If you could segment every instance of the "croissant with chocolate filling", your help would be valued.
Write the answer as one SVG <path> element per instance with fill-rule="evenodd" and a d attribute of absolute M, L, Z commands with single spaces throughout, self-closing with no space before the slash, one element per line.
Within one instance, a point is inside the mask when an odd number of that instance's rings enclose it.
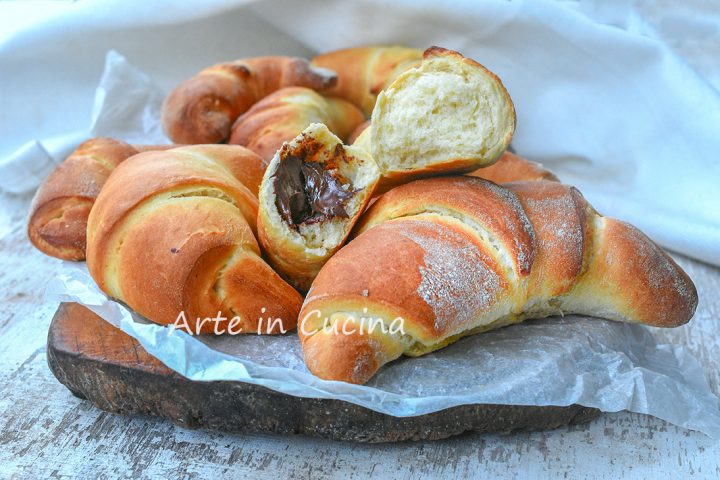
<path fill-rule="evenodd" d="M 203 145 L 135 155 L 118 166 L 107 181 L 91 211 L 88 221 L 87 262 L 90 273 L 100 288 L 110 296 L 120 300 L 145 317 L 159 324 L 173 324 L 183 314 L 193 332 L 243 332 L 276 333 L 294 328 L 302 298 L 293 288 L 283 281 L 261 257 L 255 234 L 258 201 L 256 195 L 264 167 L 262 159 L 244 147 L 223 145 Z M 214 323 L 200 322 L 208 318 L 219 319 Z"/>
<path fill-rule="evenodd" d="M 441 348 L 462 337 L 533 318 L 566 313 L 573 313 L 662 327 L 674 327 L 688 322 L 697 307 L 697 292 L 690 278 L 667 254 L 633 226 L 598 214 L 575 188 L 550 181 L 532 181 L 507 184 L 505 188 L 484 180 L 467 176 L 450 176 L 415 181 L 391 190 L 374 203 L 357 224 L 358 235 L 330 259 L 319 272 L 301 309 L 299 331 L 304 357 L 310 371 L 323 379 L 365 383 L 385 364 L 403 355 L 418 356 Z"/>
<path fill-rule="evenodd" d="M 312 124 L 297 137 L 279 150 L 266 170 L 260 189 L 258 224 L 259 239 L 270 262 L 281 275 L 300 291 L 306 290 L 321 267 L 342 245 L 370 199 L 379 176 L 378 168 L 365 150 L 345 145 L 322 124 Z"/>

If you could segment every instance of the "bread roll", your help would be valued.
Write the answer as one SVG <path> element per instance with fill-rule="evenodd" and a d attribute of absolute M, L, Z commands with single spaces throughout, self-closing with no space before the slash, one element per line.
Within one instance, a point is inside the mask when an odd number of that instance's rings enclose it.
<path fill-rule="evenodd" d="M 339 98 L 325 97 L 308 88 L 298 87 L 288 87 L 277 91 L 257 103 L 248 111 L 236 120 L 228 143 L 245 146 L 258 154 L 269 163 L 282 144 L 293 139 L 312 123 L 323 123 L 336 135 L 342 139 L 347 138 L 351 133 L 364 119 L 362 112 L 352 104 Z"/>
<path fill-rule="evenodd" d="M 325 94 L 342 98 L 354 104 L 362 110 L 366 116 L 370 116 L 374 107 L 379 93 L 391 83 L 399 75 L 408 69 L 418 65 L 422 57 L 422 50 L 398 46 L 377 46 L 373 47 L 359 47 L 337 50 L 316 56 L 312 61 L 312 65 L 330 70 L 336 73 L 338 78 L 337 83 L 324 91 Z"/>
<path fill-rule="evenodd" d="M 321 91 L 326 90 L 337 83 L 337 75 L 326 69 L 312 67 L 306 59 L 280 56 L 265 56 L 220 63 L 207 68 L 178 85 L 166 98 L 162 107 L 162 121 L 165 132 L 175 143 L 190 144 L 216 143 L 227 140 L 234 121 L 254 104 L 268 95 L 284 87 L 293 86 L 303 86 Z"/>
<path fill-rule="evenodd" d="M 323 264 L 342 246 L 359 216 L 364 210 L 371 197 L 379 176 L 379 170 L 366 151 L 350 146 L 346 146 L 322 124 L 312 124 L 296 138 L 282 147 L 275 156 L 264 175 L 260 191 L 258 225 L 260 241 L 269 261 L 278 272 L 301 292 L 306 290 Z"/>
<path fill-rule="evenodd" d="M 320 271 L 308 293 L 300 315 L 299 333 L 309 371 L 324 379 L 365 384 L 381 366 L 403 355 L 416 356 L 440 349 L 465 336 L 535 318 L 573 313 L 662 327 L 680 326 L 690 320 L 697 305 L 697 292 L 690 278 L 662 249 L 631 225 L 599 215 L 575 188 L 549 181 L 515 182 L 504 187 L 470 176 L 449 176 L 415 181 L 389 191 L 373 204 L 357 225 L 358 235 L 330 259 Z"/>
<path fill-rule="evenodd" d="M 432 47 L 425 51 L 420 67 L 407 70 L 380 94 L 372 115 L 370 138 L 371 153 L 382 173 L 383 183 L 393 184 L 429 175 L 468 172 L 495 162 L 509 145 L 515 129 L 515 110 L 509 95 L 499 78 L 480 64 L 455 52 L 436 47 Z"/>
<path fill-rule="evenodd" d="M 130 145 L 121 141 L 104 137 L 97 137 L 85 141 L 60 164 L 53 171 L 37 190 L 32 201 L 28 223 L 28 236 L 31 242 L 37 249 L 50 256 L 65 260 L 80 261 L 85 259 L 87 219 L 96 198 L 107 179 L 116 166 L 126 159 L 142 151 L 161 150 L 176 147 L 172 145 Z"/>
<path fill-rule="evenodd" d="M 222 145 L 203 145 L 135 155 L 118 166 L 105 184 L 89 216 L 88 227 L 87 263 L 90 273 L 100 288 L 110 296 L 123 302 L 142 315 L 159 324 L 176 324 L 183 313 L 192 333 L 279 333 L 294 328 L 302 299 L 298 293 L 280 278 L 262 258 L 255 235 L 258 187 L 265 169 L 263 160 L 245 147 Z M 202 322 L 215 317 L 223 317 L 215 322 Z"/>

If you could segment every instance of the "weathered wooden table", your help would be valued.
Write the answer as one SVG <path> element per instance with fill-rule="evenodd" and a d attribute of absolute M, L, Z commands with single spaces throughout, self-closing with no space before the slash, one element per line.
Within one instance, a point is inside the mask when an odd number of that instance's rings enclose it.
<path fill-rule="evenodd" d="M 720 441 L 675 427 L 654 418 L 630 413 L 605 414 L 588 424 L 545 432 L 519 433 L 504 436 L 468 434 L 442 441 L 371 445 L 346 443 L 296 436 L 234 435 L 198 430 L 183 430 L 168 422 L 149 417 L 124 417 L 108 414 L 75 397 L 53 377 L 47 366 L 46 347 L 48 325 L 57 306 L 43 300 L 44 286 L 58 266 L 58 261 L 45 257 L 30 246 L 25 237 L 25 220 L 30 196 L 0 195 L 0 460 L 0 478 L 83 477 L 88 478 L 144 476 L 166 478 L 248 477 L 257 478 L 363 478 L 372 473 L 380 478 L 465 477 L 483 474 L 497 478 L 520 476 L 541 477 L 670 478 L 715 478 L 720 476 Z M 701 303 L 693 322 L 678 329 L 656 332 L 664 341 L 686 345 L 703 365 L 714 392 L 720 392 L 720 270 L 682 257 L 676 257 L 697 284 Z"/>

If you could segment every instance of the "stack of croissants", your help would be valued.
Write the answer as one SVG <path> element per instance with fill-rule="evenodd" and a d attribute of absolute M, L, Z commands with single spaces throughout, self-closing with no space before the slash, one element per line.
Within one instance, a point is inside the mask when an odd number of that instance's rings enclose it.
<path fill-rule="evenodd" d="M 163 103 L 162 124 L 173 145 L 132 145 L 106 137 L 88 140 L 58 166 L 36 193 L 29 216 L 29 238 L 40 251 L 63 260 L 84 261 L 100 289 L 155 323 L 171 325 L 183 311 L 187 318 L 233 318 L 242 332 L 272 334 L 297 328 L 307 368 L 319 378 L 364 384 L 384 365 L 404 355 L 419 357 L 468 335 L 534 318 L 571 313 L 662 327 L 685 325 L 694 314 L 698 296 L 690 277 L 660 248 L 632 225 L 599 215 L 576 188 L 563 184 L 549 171 L 508 151 L 517 120 L 512 100 L 498 77 L 480 64 L 456 52 L 437 47 L 421 50 L 394 46 L 349 48 L 320 55 L 311 60 L 279 56 L 244 59 L 208 67 L 173 90 Z M 267 318 L 274 319 L 273 328 L 258 332 Z M 371 318 L 375 328 L 352 328 Z M 402 328 L 388 328 L 399 319 Z"/>

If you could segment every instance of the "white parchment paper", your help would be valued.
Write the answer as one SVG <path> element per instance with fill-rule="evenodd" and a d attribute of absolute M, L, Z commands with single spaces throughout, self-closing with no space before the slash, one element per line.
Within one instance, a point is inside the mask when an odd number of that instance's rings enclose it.
<path fill-rule="evenodd" d="M 711 391 L 699 363 L 683 347 L 657 344 L 650 328 L 576 316 L 531 321 L 480 335 L 471 336 L 437 352 L 415 359 L 401 359 L 386 366 L 367 384 L 362 386 L 321 380 L 310 374 L 304 364 L 296 333 L 279 336 L 192 336 L 174 329 L 157 325 L 137 316 L 124 306 L 107 298 L 97 287 L 83 264 L 63 262 L 59 274 L 48 286 L 49 300 L 81 303 L 112 324 L 138 340 L 146 350 L 172 369 L 191 379 L 200 381 L 231 380 L 247 382 L 299 397 L 340 399 L 395 416 L 413 416 L 471 403 L 562 406 L 578 404 L 610 412 L 625 410 L 652 415 L 680 426 L 720 438 L 720 401 Z M 164 141 L 159 128 L 158 107 L 161 99 L 151 81 L 116 52 L 109 52 L 96 99 L 92 132 L 97 135 L 113 135 L 141 143 L 156 143 Z"/>
<path fill-rule="evenodd" d="M 148 352 L 182 375 L 197 381 L 232 380 L 260 385 L 293 396 L 342 400 L 395 416 L 415 416 L 465 404 L 560 405 L 578 404 L 611 412 L 625 410 L 652 415 L 682 427 L 700 431 L 715 438 L 720 437 L 719 400 L 711 391 L 698 362 L 681 347 L 657 344 L 649 329 L 640 326 L 574 316 L 531 321 L 463 339 L 437 352 L 418 358 L 404 358 L 387 365 L 366 386 L 321 380 L 313 376 L 303 363 L 299 341 L 295 333 L 278 336 L 243 335 L 233 336 L 192 336 L 180 331 L 148 322 L 117 302 L 110 300 L 97 288 L 84 265 L 64 262 L 59 275 L 48 285 L 48 295 L 53 300 L 80 303 L 139 341 Z"/>

